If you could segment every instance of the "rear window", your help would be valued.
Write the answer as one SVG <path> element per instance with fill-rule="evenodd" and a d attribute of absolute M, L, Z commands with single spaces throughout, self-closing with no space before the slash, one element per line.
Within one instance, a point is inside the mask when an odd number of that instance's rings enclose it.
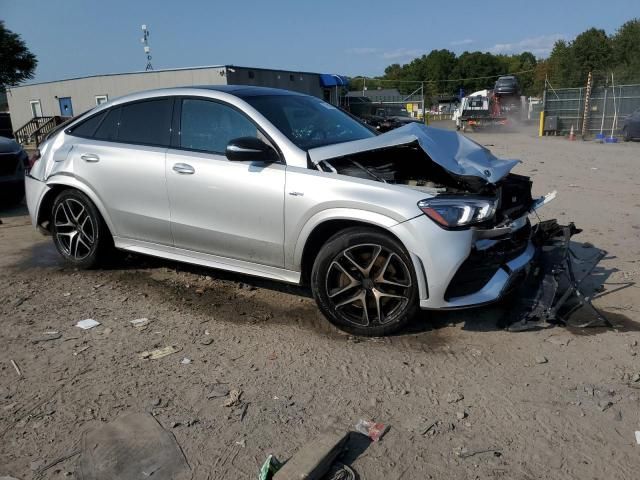
<path fill-rule="evenodd" d="M 119 114 L 120 116 L 120 108 L 115 108 L 108 111 L 108 113 L 98 128 L 93 137 L 94 138 L 100 140 L 111 141 L 115 141 L 117 137 Z"/>
<path fill-rule="evenodd" d="M 93 137 L 98 126 L 105 116 L 107 112 L 105 111 L 91 117 L 85 121 L 76 126 L 71 129 L 70 133 L 77 136 L 84 137 Z"/>
<path fill-rule="evenodd" d="M 121 107 L 121 112 L 117 138 L 119 142 L 164 146 L 169 146 L 172 105 L 169 99 L 160 99 L 128 104 Z"/>

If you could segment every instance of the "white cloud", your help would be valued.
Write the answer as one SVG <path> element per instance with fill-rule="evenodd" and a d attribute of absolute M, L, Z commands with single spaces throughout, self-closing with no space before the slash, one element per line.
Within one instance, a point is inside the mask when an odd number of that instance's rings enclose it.
<path fill-rule="evenodd" d="M 349 54 L 358 55 L 368 55 L 380 52 L 378 48 L 368 47 L 357 47 L 355 48 L 350 48 L 345 51 L 345 53 Z"/>
<path fill-rule="evenodd" d="M 424 52 L 418 49 L 400 48 L 393 50 L 385 51 L 380 48 L 372 47 L 355 47 L 345 50 L 345 53 L 351 55 L 372 55 L 387 60 L 405 59 L 414 58 L 423 54 Z"/>
<path fill-rule="evenodd" d="M 545 35 L 534 37 L 526 38 L 517 42 L 496 44 L 488 50 L 495 54 L 507 54 L 520 53 L 524 51 L 531 51 L 534 55 L 543 57 L 549 55 L 556 41 L 567 38 L 567 35 L 557 33 L 555 34 Z"/>
<path fill-rule="evenodd" d="M 391 51 L 387 51 L 382 53 L 381 57 L 385 59 L 413 58 L 421 55 L 423 52 L 422 50 L 414 49 L 401 48 Z"/>
<path fill-rule="evenodd" d="M 451 41 L 450 44 L 450 45 L 455 46 L 460 46 L 467 45 L 475 43 L 475 41 L 471 39 L 464 39 L 460 40 Z"/>

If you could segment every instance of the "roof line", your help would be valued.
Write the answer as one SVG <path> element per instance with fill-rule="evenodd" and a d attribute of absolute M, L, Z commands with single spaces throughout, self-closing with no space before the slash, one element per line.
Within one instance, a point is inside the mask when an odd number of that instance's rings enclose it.
<path fill-rule="evenodd" d="M 54 83 L 92 78 L 126 75 L 141 74 L 146 74 L 162 72 L 210 69 L 219 68 L 234 68 L 264 71 L 274 71 L 287 73 L 321 75 L 319 74 L 321 73 L 295 70 L 288 70 L 258 67 L 250 67 L 228 64 L 225 65 L 211 65 L 187 67 L 181 67 L 153 70 L 98 74 L 74 77 L 48 81 L 31 83 L 8 87 L 6 89 L 15 89 L 25 87 Z"/>

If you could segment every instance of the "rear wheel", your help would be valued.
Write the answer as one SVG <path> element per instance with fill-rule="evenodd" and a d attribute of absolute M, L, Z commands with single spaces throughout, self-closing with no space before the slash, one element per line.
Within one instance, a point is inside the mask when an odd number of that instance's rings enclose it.
<path fill-rule="evenodd" d="M 320 309 L 329 320 L 341 329 L 357 335 L 378 336 L 393 333 L 406 325 L 416 312 L 418 300 L 417 282 L 410 258 L 400 243 L 392 237 L 375 229 L 354 227 L 342 231 L 335 235 L 321 248 L 315 261 L 311 277 L 311 284 L 314 297 Z"/>
<path fill-rule="evenodd" d="M 56 197 L 52 208 L 51 227 L 54 243 L 58 251 L 68 262 L 81 269 L 88 269 L 96 266 L 103 257 L 105 250 L 110 249 L 113 241 L 109 231 L 95 206 L 85 194 L 76 190 L 65 190 Z"/>

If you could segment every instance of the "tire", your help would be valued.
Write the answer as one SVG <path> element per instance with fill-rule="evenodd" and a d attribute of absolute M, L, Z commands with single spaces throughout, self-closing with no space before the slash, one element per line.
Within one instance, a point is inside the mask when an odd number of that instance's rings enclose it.
<path fill-rule="evenodd" d="M 630 137 L 629 131 L 627 127 L 624 127 L 623 130 L 623 141 L 625 142 L 629 142 L 631 139 L 631 135 Z"/>
<path fill-rule="evenodd" d="M 106 256 L 107 251 L 113 249 L 113 239 L 102 217 L 93 203 L 85 194 L 77 190 L 70 189 L 61 192 L 54 201 L 51 214 L 51 231 L 55 245 L 58 251 L 65 260 L 79 269 L 89 269 L 98 265 Z"/>
<path fill-rule="evenodd" d="M 418 290 L 416 277 L 410 257 L 401 244 L 393 237 L 373 228 L 352 227 L 341 231 L 330 238 L 319 251 L 313 266 L 311 277 L 311 289 L 319 308 L 329 321 L 344 331 L 360 336 L 381 336 L 393 333 L 404 327 L 414 316 L 418 307 Z"/>

